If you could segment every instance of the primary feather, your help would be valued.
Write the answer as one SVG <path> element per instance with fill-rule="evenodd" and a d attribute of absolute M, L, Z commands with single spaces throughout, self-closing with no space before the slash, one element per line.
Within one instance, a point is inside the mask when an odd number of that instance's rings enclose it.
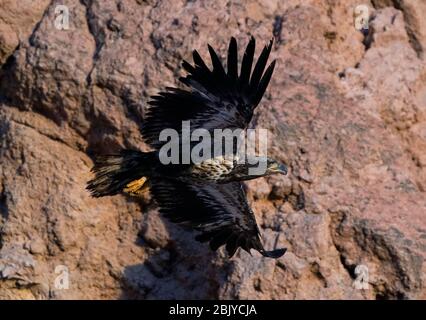
<path fill-rule="evenodd" d="M 275 60 L 270 64 L 266 71 L 265 70 L 272 46 L 272 41 L 263 49 L 252 72 L 251 72 L 254 59 L 255 47 L 255 41 L 253 36 L 247 46 L 242 60 L 240 73 L 238 76 L 238 50 L 235 38 L 231 38 L 228 51 L 227 73 L 213 47 L 208 46 L 213 70 L 209 69 L 197 51 L 193 51 L 194 66 L 184 60 L 182 66 L 189 74 L 179 80 L 186 85 L 188 89 L 168 88 L 156 96 L 149 102 L 151 106 L 148 111 L 141 130 L 146 142 L 154 148 L 159 149 L 164 143 L 158 139 L 161 131 L 166 128 L 174 129 L 180 133 L 182 121 L 191 120 L 191 130 L 202 128 L 209 130 L 218 129 L 246 129 L 253 115 L 254 110 L 263 96 L 271 78 L 275 64 Z"/>

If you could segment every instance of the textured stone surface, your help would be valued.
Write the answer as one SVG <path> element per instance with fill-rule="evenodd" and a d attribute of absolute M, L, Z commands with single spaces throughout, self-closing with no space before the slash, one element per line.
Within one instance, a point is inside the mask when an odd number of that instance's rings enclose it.
<path fill-rule="evenodd" d="M 119 0 L 115 1 L 29 1 L 19 8 L 14 1 L 2 0 L 0 11 L 0 298 L 40 299 L 173 298 L 308 299 L 361 299 L 426 298 L 426 71 L 424 57 L 426 45 L 425 4 L 421 1 L 372 1 L 369 33 L 365 36 L 354 28 L 353 11 L 357 1 L 162 1 Z M 275 42 L 272 55 L 278 62 L 270 87 L 253 120 L 253 125 L 270 129 L 270 154 L 287 163 L 291 170 L 287 177 L 272 177 L 247 183 L 249 196 L 267 247 L 284 246 L 289 250 L 280 260 L 265 259 L 256 253 L 239 252 L 229 261 L 222 250 L 216 254 L 194 240 L 191 232 L 162 219 L 149 196 L 137 200 L 119 196 L 92 200 L 84 189 L 94 154 L 115 151 L 122 147 L 146 148 L 138 131 L 149 95 L 168 85 L 175 85 L 181 58 L 189 59 L 194 47 L 206 56 L 206 43 L 210 43 L 224 55 L 230 35 L 236 36 L 242 50 L 251 33 L 261 45 L 274 36 Z M 58 30 L 53 26 L 57 4 L 68 5 L 70 12 L 70 30 Z M 369 288 L 361 291 L 354 286 L 357 265 L 366 265 L 369 271 Z M 57 288 L 58 265 L 69 269 L 69 289 Z M 306 205 L 305 210 L 295 211 L 303 189 Z"/>
<path fill-rule="evenodd" d="M 40 0 L 36 1 L 28 0 L 22 0 L 18 1 L 12 0 L 1 0 L 0 3 L 1 10 L 0 11 L 0 64 L 4 64 L 6 60 L 20 44 L 20 42 L 27 42 L 29 37 L 36 27 L 49 3 L 49 0 Z"/>

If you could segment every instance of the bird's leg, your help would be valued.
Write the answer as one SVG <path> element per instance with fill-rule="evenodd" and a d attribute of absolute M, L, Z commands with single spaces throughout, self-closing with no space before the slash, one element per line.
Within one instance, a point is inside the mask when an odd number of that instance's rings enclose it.
<path fill-rule="evenodd" d="M 129 182 L 123 190 L 124 192 L 137 196 L 142 194 L 148 190 L 149 186 L 147 182 L 147 178 L 145 177 L 140 177 L 142 178 Z"/>

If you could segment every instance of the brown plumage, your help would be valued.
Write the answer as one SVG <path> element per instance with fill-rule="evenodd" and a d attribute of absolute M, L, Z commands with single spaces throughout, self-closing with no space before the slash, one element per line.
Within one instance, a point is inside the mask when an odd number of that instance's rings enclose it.
<path fill-rule="evenodd" d="M 159 160 L 159 150 L 166 144 L 158 138 L 163 129 L 174 129 L 182 136 L 182 121 L 191 121 L 191 131 L 202 128 L 212 132 L 216 129 L 246 129 L 270 81 L 275 65 L 275 60 L 267 68 L 267 62 L 272 46 L 272 41 L 265 45 L 252 71 L 256 41 L 252 37 L 245 51 L 239 72 L 236 40 L 232 38 L 229 45 L 227 67 L 227 72 L 213 48 L 208 46 L 213 68 L 209 69 L 196 50 L 193 54 L 194 66 L 184 60 L 182 66 L 189 74 L 180 79 L 187 89 L 169 88 L 153 97 L 141 130 L 144 140 L 155 150 L 147 153 L 125 150 L 119 155 L 105 156 L 96 160 L 93 170 L 95 177 L 88 184 L 87 189 L 96 197 L 126 192 L 132 195 L 139 195 L 149 188 L 163 215 L 173 221 L 191 226 L 200 233 L 195 239 L 204 242 L 208 240 L 213 251 L 224 245 L 231 257 L 239 247 L 249 252 L 253 248 L 266 257 L 278 258 L 284 254 L 285 249 L 266 251 L 263 247 L 254 215 L 247 202 L 241 181 L 275 173 L 286 173 L 286 168 L 273 159 L 264 158 L 266 171 L 258 175 L 249 175 L 250 164 L 246 163 L 241 164 L 227 158 L 223 155 L 198 163 L 164 165 Z"/>

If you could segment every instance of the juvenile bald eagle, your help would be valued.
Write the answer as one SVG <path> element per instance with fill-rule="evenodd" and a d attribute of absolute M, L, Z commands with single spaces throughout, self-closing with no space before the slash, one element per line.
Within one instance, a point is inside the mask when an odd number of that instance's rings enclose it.
<path fill-rule="evenodd" d="M 143 139 L 155 150 L 151 152 L 124 150 L 119 154 L 98 157 L 92 170 L 96 176 L 88 183 L 87 188 L 94 197 L 114 195 L 122 192 L 137 196 L 149 188 L 152 195 L 158 204 L 162 214 L 174 222 L 189 225 L 201 233 L 195 238 L 203 243 L 209 241 L 211 249 L 216 250 L 224 244 L 230 257 L 240 247 L 250 253 L 251 248 L 268 257 L 277 258 L 285 254 L 285 249 L 266 251 L 261 243 L 259 230 L 253 213 L 247 202 L 245 193 L 241 181 L 276 173 L 287 174 L 287 168 L 273 159 L 263 158 L 267 168 L 263 173 L 254 175 L 249 174 L 250 164 L 246 162 L 242 164 L 223 155 L 207 159 L 201 163 L 177 164 L 163 164 L 159 159 L 159 153 L 165 142 L 159 138 L 163 129 L 174 129 L 182 136 L 182 121 L 190 121 L 192 131 L 202 128 L 211 132 L 217 129 L 246 129 L 270 81 L 275 65 L 275 60 L 266 68 L 267 62 L 272 46 L 272 41 L 265 45 L 252 71 L 256 40 L 252 37 L 247 46 L 242 60 L 240 73 L 238 70 L 237 41 L 233 37 L 229 44 L 226 72 L 213 47 L 208 46 L 212 64 L 212 71 L 204 62 L 197 51 L 193 51 L 194 66 L 184 60 L 182 65 L 188 74 L 180 79 L 187 89 L 168 88 L 151 99 L 149 109 L 141 128 Z"/>

